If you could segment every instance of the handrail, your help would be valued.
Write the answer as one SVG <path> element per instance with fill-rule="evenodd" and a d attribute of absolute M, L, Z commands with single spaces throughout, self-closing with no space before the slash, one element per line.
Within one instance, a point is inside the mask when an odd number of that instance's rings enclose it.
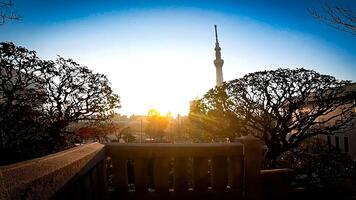
<path fill-rule="evenodd" d="M 32 199 L 47 199 L 51 197 L 68 183 L 73 178 L 80 173 L 92 167 L 105 158 L 105 154 L 104 145 L 97 143 L 93 143 L 84 145 L 64 151 L 53 154 L 43 157 L 27 161 L 0 167 L 0 175 L 2 176 L 0 180 L 0 197 L 6 199 L 25 199 L 29 197 Z"/>
<path fill-rule="evenodd" d="M 107 151 L 110 155 L 114 154 L 118 157 L 130 157 L 132 158 L 137 156 L 140 157 L 158 157 L 171 156 L 178 157 L 211 156 L 243 156 L 243 144 L 239 143 L 210 143 L 188 144 L 177 144 L 155 143 L 146 144 L 122 143 L 109 143 L 105 146 L 107 147 Z"/>

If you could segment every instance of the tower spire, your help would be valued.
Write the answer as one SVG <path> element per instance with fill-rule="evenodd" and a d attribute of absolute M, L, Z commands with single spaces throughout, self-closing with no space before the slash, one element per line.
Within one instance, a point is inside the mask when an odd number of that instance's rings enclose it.
<path fill-rule="evenodd" d="M 218 38 L 217 29 L 217 25 L 214 25 L 215 31 L 216 44 L 217 42 L 218 44 Z"/>
<path fill-rule="evenodd" d="M 214 25 L 215 31 L 215 37 L 216 41 L 215 46 L 215 57 L 214 64 L 216 68 L 216 86 L 218 86 L 222 85 L 223 80 L 223 76 L 222 67 L 224 63 L 224 61 L 225 60 L 221 59 L 221 49 L 219 45 L 218 38 L 217 29 L 217 25 Z"/>

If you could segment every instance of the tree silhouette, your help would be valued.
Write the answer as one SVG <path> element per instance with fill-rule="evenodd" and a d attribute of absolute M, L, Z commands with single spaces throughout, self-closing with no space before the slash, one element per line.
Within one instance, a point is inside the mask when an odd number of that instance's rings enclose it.
<path fill-rule="evenodd" d="M 351 33 L 355 35 L 356 33 L 356 12 L 354 11 L 350 8 L 346 8 L 338 6 L 331 5 L 325 2 L 320 2 L 321 6 L 321 9 L 311 8 L 308 9 L 309 13 L 316 19 L 336 29 Z"/>
<path fill-rule="evenodd" d="M 43 154 L 42 150 L 37 149 L 38 146 L 47 146 L 42 144 L 41 139 L 47 137 L 46 131 L 47 127 L 47 118 L 43 112 L 43 106 L 46 102 L 46 94 L 43 86 L 44 81 L 41 77 L 47 66 L 46 62 L 40 60 L 34 51 L 30 51 L 22 47 L 18 47 L 11 43 L 0 43 L 0 132 L 0 155 L 3 162 L 17 161 L 19 159 L 25 159 L 32 156 L 38 156 Z"/>
<path fill-rule="evenodd" d="M 201 100 L 197 101 L 195 108 L 190 112 L 190 118 L 201 127 L 217 136 L 224 137 L 228 137 L 232 140 L 234 137 L 251 133 L 263 140 L 268 147 L 267 158 L 274 160 L 282 153 L 298 146 L 299 143 L 307 138 L 320 134 L 332 134 L 350 127 L 349 126 L 355 118 L 354 106 L 355 94 L 355 89 L 350 89 L 351 83 L 347 81 L 340 81 L 331 76 L 323 75 L 311 70 L 301 69 L 279 69 L 277 70 L 265 71 L 248 74 L 242 78 L 233 80 L 218 87 L 211 89 Z"/>
<path fill-rule="evenodd" d="M 79 65 L 71 60 L 60 57 L 55 61 L 46 61 L 39 59 L 34 51 L 30 51 L 25 48 L 16 46 L 12 43 L 0 43 L 0 151 L 1 157 L 8 155 L 9 158 L 24 159 L 56 151 L 69 146 L 75 142 L 70 139 L 77 139 L 71 130 L 68 128 L 71 123 L 95 121 L 103 121 L 109 118 L 113 113 L 114 109 L 119 107 L 120 103 L 118 95 L 114 94 L 105 75 L 94 73 L 87 68 Z M 16 151 L 19 155 L 13 155 Z"/>
<path fill-rule="evenodd" d="M 49 133 L 53 134 L 53 139 L 57 141 L 57 137 L 61 137 L 61 133 L 65 132 L 67 126 L 71 123 L 81 121 L 91 121 L 89 120 L 101 121 L 109 119 L 114 113 L 114 109 L 119 107 L 119 99 L 118 95 L 114 94 L 110 86 L 110 84 L 106 76 L 102 74 L 94 73 L 86 67 L 81 66 L 70 59 L 66 59 L 59 57 L 55 62 L 51 62 L 51 70 L 48 70 L 44 78 L 46 82 L 45 87 L 47 94 L 47 104 L 44 105 L 46 114 L 48 115 L 52 125 Z"/>

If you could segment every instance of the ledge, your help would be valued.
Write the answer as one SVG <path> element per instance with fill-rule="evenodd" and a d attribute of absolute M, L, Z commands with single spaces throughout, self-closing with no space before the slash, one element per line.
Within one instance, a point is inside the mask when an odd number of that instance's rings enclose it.
<path fill-rule="evenodd" d="M 0 199 L 27 199 L 27 197 L 34 199 L 48 199 L 69 181 L 84 169 L 88 165 L 94 161 L 98 161 L 105 158 L 104 145 L 97 143 L 91 143 L 43 157 L 10 165 L 0 167 Z"/>

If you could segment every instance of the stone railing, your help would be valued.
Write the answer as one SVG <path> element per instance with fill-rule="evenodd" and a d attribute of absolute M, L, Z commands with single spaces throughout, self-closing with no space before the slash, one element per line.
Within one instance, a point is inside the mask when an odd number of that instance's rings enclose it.
<path fill-rule="evenodd" d="M 158 192 L 181 191 L 187 191 L 190 189 L 207 191 L 210 187 L 215 190 L 224 190 L 228 184 L 230 184 L 232 189 L 241 189 L 242 185 L 243 161 L 243 144 L 232 143 L 230 144 L 107 144 L 107 155 L 112 158 L 113 174 L 113 180 L 117 190 L 124 192 L 130 190 L 129 185 L 134 184 L 134 190 L 143 191 L 148 191 L 151 189 Z"/>
<path fill-rule="evenodd" d="M 217 199 L 223 194 L 232 195 L 238 199 L 259 199 L 260 170 L 262 155 L 262 147 L 260 141 L 250 136 L 239 139 L 236 143 L 202 144 L 125 144 L 113 143 L 102 145 L 98 143 L 88 144 L 62 152 L 37 159 L 12 165 L 0 167 L 0 199 L 102 199 L 107 190 L 108 178 L 116 191 L 111 195 L 140 195 L 149 196 L 153 194 L 174 196 L 180 194 L 183 199 L 186 195 L 205 194 L 209 195 L 218 194 Z"/>
<path fill-rule="evenodd" d="M 51 198 L 58 199 L 90 199 L 99 195 L 106 190 L 105 159 L 105 150 L 104 145 L 97 143 L 92 143 L 40 158 L 5 166 L 0 167 L 0 200 L 15 199 L 47 199 Z"/>
<path fill-rule="evenodd" d="M 291 187 L 291 182 L 295 179 L 296 173 L 294 170 L 286 168 L 282 168 L 280 169 L 261 170 L 260 177 L 261 187 L 261 191 L 266 198 L 264 199 L 279 199 L 288 198 L 287 195 L 298 192 L 298 189 L 296 188 Z"/>

